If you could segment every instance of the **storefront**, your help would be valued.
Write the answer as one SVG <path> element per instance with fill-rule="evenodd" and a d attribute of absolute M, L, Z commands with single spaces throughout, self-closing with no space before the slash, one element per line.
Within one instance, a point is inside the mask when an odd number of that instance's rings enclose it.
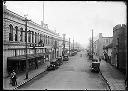
<path fill-rule="evenodd" d="M 26 56 L 24 55 L 19 56 L 9 57 L 7 59 L 7 71 L 9 75 L 11 71 L 12 73 L 12 69 L 13 71 L 14 69 L 17 74 L 25 71 L 26 69 Z M 38 65 L 36 66 L 41 66 L 44 62 L 44 54 L 42 53 L 38 54 L 31 54 L 27 55 L 29 64 L 29 70 L 31 70 L 35 69 L 36 64 Z"/>

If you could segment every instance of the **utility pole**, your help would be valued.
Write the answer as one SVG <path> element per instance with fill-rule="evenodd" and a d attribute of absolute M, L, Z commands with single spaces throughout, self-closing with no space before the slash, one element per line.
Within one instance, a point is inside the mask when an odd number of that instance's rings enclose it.
<path fill-rule="evenodd" d="M 73 38 L 73 52 L 74 50 L 74 36 Z"/>
<path fill-rule="evenodd" d="M 43 2 L 43 24 L 44 22 L 44 0 Z"/>
<path fill-rule="evenodd" d="M 93 28 L 92 30 L 92 60 L 93 58 Z"/>
<path fill-rule="evenodd" d="M 67 34 L 63 34 L 63 57 L 65 53 L 65 35 Z"/>
<path fill-rule="evenodd" d="M 27 54 L 27 31 L 28 33 L 27 28 L 27 22 L 31 20 L 28 20 L 25 16 L 25 20 L 22 21 L 25 21 L 25 36 L 26 46 L 25 50 L 26 58 L 26 78 L 24 79 L 28 79 L 28 71 L 29 67 Z"/>
<path fill-rule="evenodd" d="M 70 37 L 69 39 L 69 57 L 70 55 Z"/>

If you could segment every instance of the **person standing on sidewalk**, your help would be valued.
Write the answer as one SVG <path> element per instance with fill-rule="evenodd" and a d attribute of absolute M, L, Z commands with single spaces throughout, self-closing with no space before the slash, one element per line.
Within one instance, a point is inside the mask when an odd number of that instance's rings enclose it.
<path fill-rule="evenodd" d="M 14 74 L 10 72 L 10 84 L 14 85 L 13 84 L 12 81 L 13 75 Z"/>
<path fill-rule="evenodd" d="M 35 69 L 38 69 L 38 63 L 36 59 L 35 62 Z"/>
<path fill-rule="evenodd" d="M 99 62 L 101 62 L 101 57 L 99 57 Z"/>
<path fill-rule="evenodd" d="M 13 70 L 12 74 L 11 72 L 12 78 L 11 76 L 12 82 L 12 86 L 18 85 L 17 84 L 17 80 L 15 79 L 17 79 L 15 71 Z"/>

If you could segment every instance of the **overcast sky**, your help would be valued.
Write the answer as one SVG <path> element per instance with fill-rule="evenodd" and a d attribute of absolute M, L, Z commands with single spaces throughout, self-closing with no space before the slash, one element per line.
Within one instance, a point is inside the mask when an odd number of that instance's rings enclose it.
<path fill-rule="evenodd" d="M 54 30 L 61 35 L 65 32 L 66 36 L 67 40 L 70 36 L 72 42 L 74 36 L 74 41 L 84 45 L 87 45 L 89 42 L 89 37 L 91 37 L 91 31 L 93 28 L 94 32 L 94 36 L 96 36 L 99 34 L 97 33 L 102 33 L 104 37 L 112 37 L 113 35 L 113 27 L 118 24 L 126 24 L 126 6 L 124 2 L 100 2 L 80 1 L 44 1 L 44 21 L 47 25 L 48 24 L 49 29 Z M 23 16 L 26 14 L 28 14 L 28 18 L 37 23 L 40 24 L 43 19 L 43 1 L 6 1 L 7 9 L 8 9 L 22 16 Z"/>

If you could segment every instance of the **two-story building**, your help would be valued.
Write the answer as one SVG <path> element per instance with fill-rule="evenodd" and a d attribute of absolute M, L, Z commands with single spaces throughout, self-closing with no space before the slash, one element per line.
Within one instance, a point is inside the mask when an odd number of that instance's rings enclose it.
<path fill-rule="evenodd" d="M 26 62 L 26 47 L 25 30 L 25 17 L 23 17 L 11 11 L 4 5 L 3 8 L 3 75 L 4 77 L 7 76 L 10 71 L 14 69 L 17 73 L 25 70 Z M 29 68 L 31 68 L 33 65 L 35 60 L 37 60 L 39 65 L 43 64 L 45 62 L 45 58 L 48 57 L 49 60 L 51 60 L 57 57 L 62 55 L 62 47 L 60 44 L 61 41 L 62 43 L 62 37 L 57 33 L 49 29 L 47 28 L 49 27 L 43 27 L 43 25 L 40 25 L 36 23 L 31 20 L 27 22 L 27 52 L 29 64 Z"/>

